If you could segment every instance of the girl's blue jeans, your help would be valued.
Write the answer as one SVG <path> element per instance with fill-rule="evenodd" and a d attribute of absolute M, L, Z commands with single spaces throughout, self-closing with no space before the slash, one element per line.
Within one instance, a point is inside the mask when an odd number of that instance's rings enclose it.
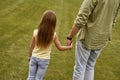
<path fill-rule="evenodd" d="M 48 65 L 49 63 L 49 59 L 40 59 L 35 57 L 31 57 L 29 65 L 29 69 L 28 80 L 42 80 L 46 70 L 47 70 Z"/>
<path fill-rule="evenodd" d="M 75 63 L 73 75 L 73 80 L 94 80 L 94 67 L 97 59 L 102 49 L 90 50 L 85 48 L 81 41 L 77 41 L 76 44 L 76 48 L 75 52 L 76 50 L 75 55 Z"/>

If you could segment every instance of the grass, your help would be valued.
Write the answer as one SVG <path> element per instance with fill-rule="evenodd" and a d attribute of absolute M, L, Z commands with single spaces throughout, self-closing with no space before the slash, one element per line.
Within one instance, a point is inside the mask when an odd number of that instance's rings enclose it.
<path fill-rule="evenodd" d="M 54 10 L 57 16 L 57 28 L 56 30 L 62 44 L 66 44 L 66 39 L 65 39 L 69 32 L 71 28 L 78 11 L 81 4 L 82 0 L 76 0 L 78 1 L 70 0 L 51 0 L 53 1 L 47 0 L 44 1 L 40 0 L 0 0 L 0 56 L 0 80 L 26 80 L 28 73 L 28 63 L 27 59 L 29 50 L 29 46 L 33 31 L 33 29 L 37 28 L 38 25 L 42 14 L 45 10 L 50 9 Z M 103 50 L 97 62 L 95 69 L 95 80 L 120 80 L 119 73 L 120 75 L 120 63 L 119 65 L 120 59 L 119 60 L 120 54 L 120 38 L 119 34 L 120 30 L 119 24 L 120 26 L 120 15 L 118 15 L 117 21 L 116 25 L 113 30 L 113 39 Z M 44 78 L 44 80 L 72 80 L 72 76 L 74 63 L 74 49 L 70 51 L 66 51 L 62 52 L 57 50 L 54 45 L 53 45 L 50 64 Z M 75 44 L 75 40 L 74 38 L 74 42 Z"/>

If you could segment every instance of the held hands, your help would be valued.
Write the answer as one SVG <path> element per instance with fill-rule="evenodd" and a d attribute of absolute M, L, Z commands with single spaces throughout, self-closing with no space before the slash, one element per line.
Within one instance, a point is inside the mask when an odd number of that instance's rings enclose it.
<path fill-rule="evenodd" d="M 70 49 L 72 49 L 72 38 L 67 37 L 67 46 L 70 46 Z"/>
<path fill-rule="evenodd" d="M 67 45 L 65 46 L 69 46 L 70 51 L 73 47 L 72 46 L 72 40 L 67 40 Z"/>
<path fill-rule="evenodd" d="M 67 40 L 67 46 L 72 46 L 72 40 Z"/>
<path fill-rule="evenodd" d="M 70 48 L 71 50 L 73 48 L 72 43 L 71 41 Z"/>

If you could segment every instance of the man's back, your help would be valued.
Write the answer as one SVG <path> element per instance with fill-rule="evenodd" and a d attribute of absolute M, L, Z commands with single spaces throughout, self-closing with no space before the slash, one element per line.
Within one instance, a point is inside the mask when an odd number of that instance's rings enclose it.
<path fill-rule="evenodd" d="M 96 1 L 93 12 L 91 14 L 88 20 L 89 23 L 89 21 L 92 22 L 97 22 L 95 23 L 100 24 L 112 26 L 113 23 L 118 11 L 118 7 L 120 2 L 120 0 L 96 0 Z"/>
<path fill-rule="evenodd" d="M 95 49 L 102 48 L 110 38 L 111 30 L 115 20 L 115 18 L 118 12 L 120 1 L 120 0 L 84 0 L 84 2 L 81 7 L 80 10 L 80 11 L 78 15 L 78 19 L 77 17 L 76 22 L 75 24 L 79 23 L 77 24 L 83 25 L 85 24 L 87 29 L 86 31 L 84 43 L 85 47 L 91 49 Z M 83 24 L 79 24 L 81 23 L 83 23 Z"/>

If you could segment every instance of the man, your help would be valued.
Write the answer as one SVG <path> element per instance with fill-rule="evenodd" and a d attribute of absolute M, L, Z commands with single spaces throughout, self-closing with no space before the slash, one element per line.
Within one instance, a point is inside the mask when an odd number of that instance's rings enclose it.
<path fill-rule="evenodd" d="M 115 20 L 115 18 L 118 12 L 120 4 L 120 0 L 84 0 L 82 4 L 78 14 L 71 31 L 68 36 L 67 39 L 67 45 L 70 45 L 72 41 L 72 39 L 78 32 L 76 44 L 75 57 L 75 63 L 73 76 L 73 80 L 94 80 L 94 66 L 99 55 L 102 49 L 111 38 L 110 38 L 112 26 L 114 26 Z"/>

